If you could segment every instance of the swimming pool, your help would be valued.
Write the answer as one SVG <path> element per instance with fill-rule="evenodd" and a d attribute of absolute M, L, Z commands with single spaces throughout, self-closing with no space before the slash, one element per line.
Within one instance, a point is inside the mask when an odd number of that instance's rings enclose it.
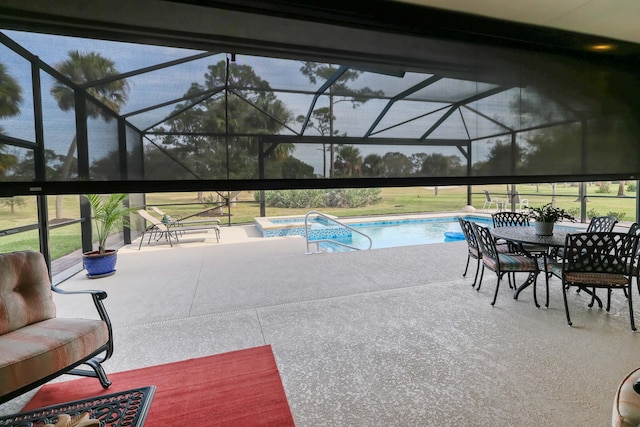
<path fill-rule="evenodd" d="M 461 229 L 456 215 L 450 216 L 425 217 L 420 215 L 414 215 L 380 220 L 373 218 L 360 219 L 344 218 L 335 218 L 372 238 L 372 249 L 460 241 Z M 368 248 L 368 242 L 366 238 L 324 218 L 309 216 L 309 227 L 310 242 L 321 239 L 333 239 L 345 244 L 360 248 Z M 256 218 L 255 225 L 264 237 L 297 235 L 305 236 L 304 217 L 294 216 L 295 217 Z M 493 227 L 491 218 L 469 214 L 459 214 L 463 218 L 488 227 Z M 322 249 L 328 252 L 349 251 L 350 249 L 340 245 L 322 242 L 320 245 Z M 453 239 L 446 235 L 457 234 Z"/>
<path fill-rule="evenodd" d="M 455 216 L 445 216 L 443 217 L 434 217 L 386 219 L 382 220 L 371 219 L 361 220 L 347 218 L 339 220 L 372 238 L 372 249 L 446 242 L 460 239 L 461 236 L 454 238 L 446 237 L 444 233 L 459 235 L 462 231 Z M 367 239 L 339 225 L 320 217 L 314 217 L 309 220 L 310 227 L 309 231 L 310 241 L 322 239 L 333 239 L 352 246 L 365 248 L 369 245 Z M 291 218 L 271 218 L 267 221 L 256 221 L 256 226 L 262 233 L 263 237 L 295 235 L 305 236 L 303 216 Z M 488 226 L 492 225 L 491 219 L 486 217 L 462 215 L 466 219 Z M 340 251 L 341 246 L 322 243 L 322 249 Z"/>

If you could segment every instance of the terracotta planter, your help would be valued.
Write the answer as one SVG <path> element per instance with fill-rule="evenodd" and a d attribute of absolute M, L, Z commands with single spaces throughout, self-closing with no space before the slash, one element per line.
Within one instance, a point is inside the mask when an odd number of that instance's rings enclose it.
<path fill-rule="evenodd" d="M 553 228 L 555 223 L 553 222 L 535 222 L 534 224 L 535 230 L 535 234 L 543 236 L 549 236 L 553 235 Z"/>
<path fill-rule="evenodd" d="M 87 271 L 87 278 L 97 278 L 109 276 L 115 273 L 115 266 L 117 259 L 117 250 L 106 250 L 104 254 L 101 254 L 97 251 L 88 252 L 83 254 L 83 263 L 84 267 Z"/>

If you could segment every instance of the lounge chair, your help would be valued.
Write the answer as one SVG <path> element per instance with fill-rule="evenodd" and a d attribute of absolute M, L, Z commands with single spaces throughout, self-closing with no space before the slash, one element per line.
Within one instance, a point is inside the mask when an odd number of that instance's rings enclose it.
<path fill-rule="evenodd" d="M 172 239 L 178 241 L 178 233 L 193 231 L 214 230 L 216 237 L 218 243 L 220 239 L 220 228 L 215 224 L 210 224 L 175 225 L 165 224 L 143 209 L 136 211 L 142 218 L 151 223 L 151 225 L 145 228 L 142 234 L 139 247 L 140 250 L 143 241 L 145 233 L 149 233 L 149 242 L 154 235 L 157 236 L 156 241 L 164 237 L 170 244 L 172 247 Z"/>
<path fill-rule="evenodd" d="M 212 218 L 193 220 L 188 219 L 184 218 L 176 218 L 169 215 L 164 212 L 157 207 L 152 206 L 148 207 L 162 217 L 162 222 L 168 225 L 177 225 L 182 226 L 198 224 L 213 224 L 211 223 L 219 224 L 221 223 L 220 219 L 216 218 Z"/>

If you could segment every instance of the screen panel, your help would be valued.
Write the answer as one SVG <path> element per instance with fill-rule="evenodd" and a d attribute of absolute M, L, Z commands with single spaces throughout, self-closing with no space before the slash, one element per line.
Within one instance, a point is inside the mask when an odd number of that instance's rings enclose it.
<path fill-rule="evenodd" d="M 434 61 L 402 70 L 400 57 L 393 67 L 372 55 L 369 66 L 311 60 L 313 56 L 296 59 L 211 51 L 203 58 L 191 61 L 188 56 L 205 51 L 171 49 L 150 65 L 156 47 L 139 44 L 122 44 L 129 54 L 121 56 L 117 41 L 106 44 L 92 39 L 67 37 L 30 37 L 29 33 L 10 32 L 12 37 L 35 51 L 43 51 L 42 43 L 56 41 L 56 47 L 44 56 L 52 68 L 59 67 L 75 48 L 101 54 L 115 74 L 96 86 L 100 78 L 85 75 L 86 88 L 78 89 L 43 72 L 42 109 L 47 180 L 72 182 L 78 175 L 74 105 L 67 100 L 87 91 L 88 164 L 84 165 L 93 180 L 138 181 L 200 181 L 222 189 L 225 182 L 242 181 L 241 187 L 257 189 L 270 186 L 262 180 L 291 181 L 313 179 L 313 186 L 336 187 L 330 179 L 376 179 L 376 186 L 384 185 L 383 178 L 411 178 L 423 183 L 461 183 L 460 178 L 469 178 L 469 182 L 531 179 L 547 180 L 549 176 L 566 175 L 575 180 L 603 175 L 630 176 L 640 173 L 639 75 L 613 63 L 548 53 L 499 48 L 484 48 L 426 38 L 423 45 L 433 47 Z M 120 140 L 115 119 L 119 112 L 136 113 L 125 119 L 137 128 L 154 125 L 144 136 L 144 144 Z M 29 62 L 10 52 L 21 80 L 25 80 Z M 149 72 L 119 77 L 116 73 L 150 67 Z M 119 161 L 127 156 L 130 173 L 122 177 Z M 110 99 L 105 87 L 119 88 L 117 98 Z M 161 65 L 168 58 L 184 62 L 171 66 Z M 101 114 L 106 106 L 114 109 L 113 113 Z M 273 137 L 286 137 L 277 144 Z M 9 140 L 9 145 L 25 144 Z"/>

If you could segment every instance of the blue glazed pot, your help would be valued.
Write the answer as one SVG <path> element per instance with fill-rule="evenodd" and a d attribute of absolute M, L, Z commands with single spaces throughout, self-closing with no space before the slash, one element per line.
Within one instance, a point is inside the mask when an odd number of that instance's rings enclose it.
<path fill-rule="evenodd" d="M 117 259 L 117 250 L 106 250 L 105 254 L 100 254 L 96 251 L 88 252 L 83 254 L 83 265 L 87 272 L 87 277 L 92 278 L 106 277 L 115 273 L 115 266 Z"/>

